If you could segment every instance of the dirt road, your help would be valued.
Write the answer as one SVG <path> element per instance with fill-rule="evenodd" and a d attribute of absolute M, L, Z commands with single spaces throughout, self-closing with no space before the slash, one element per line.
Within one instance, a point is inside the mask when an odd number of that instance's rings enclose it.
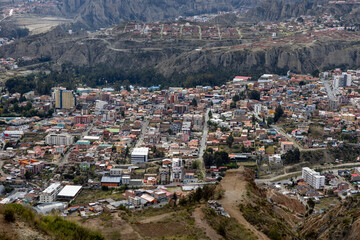
<path fill-rule="evenodd" d="M 238 221 L 238 223 L 244 226 L 249 229 L 256 235 L 258 239 L 263 240 L 267 240 L 269 239 L 265 234 L 258 230 L 245 219 L 239 209 L 239 205 L 242 201 L 246 201 L 247 185 L 248 184 L 245 180 L 246 176 L 244 174 L 244 169 L 242 166 L 241 168 L 228 171 L 223 179 L 220 184 L 221 188 L 225 190 L 223 198 L 219 201 L 222 205 L 225 211 Z"/>
<path fill-rule="evenodd" d="M 204 218 L 204 215 L 201 209 L 202 208 L 196 208 L 194 212 L 193 211 L 193 216 L 195 220 L 195 223 L 196 227 L 202 229 L 206 234 L 208 238 L 212 240 L 217 240 L 222 239 L 224 238 L 220 235 L 210 226 L 208 224 Z"/>

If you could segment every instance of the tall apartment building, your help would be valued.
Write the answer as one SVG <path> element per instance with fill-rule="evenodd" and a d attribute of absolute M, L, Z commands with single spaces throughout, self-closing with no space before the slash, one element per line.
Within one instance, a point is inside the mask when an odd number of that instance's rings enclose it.
<path fill-rule="evenodd" d="M 57 183 L 53 183 L 48 187 L 41 193 L 39 198 L 39 202 L 44 203 L 49 203 L 54 202 L 61 188 L 61 186 L 60 182 L 55 182 Z"/>
<path fill-rule="evenodd" d="M 77 104 L 76 100 L 76 96 L 73 90 L 67 90 L 63 88 L 59 88 L 54 91 L 55 105 L 55 107 L 59 109 L 68 109 L 73 108 Z"/>
<path fill-rule="evenodd" d="M 182 161 L 182 159 L 178 158 L 173 158 L 172 161 L 172 167 L 170 181 L 173 182 L 182 182 L 184 178 L 184 171 Z"/>
<path fill-rule="evenodd" d="M 74 137 L 71 135 L 66 133 L 60 134 L 56 134 L 50 133 L 52 134 L 48 134 L 45 138 L 45 143 L 48 145 L 70 145 L 74 143 Z"/>
<path fill-rule="evenodd" d="M 352 82 L 352 78 L 351 74 L 349 74 L 343 73 L 342 75 L 338 75 L 334 76 L 333 85 L 334 89 L 341 87 L 351 86 Z"/>
<path fill-rule="evenodd" d="M 321 176 L 320 173 L 317 172 L 312 169 L 308 168 L 309 167 L 306 167 L 302 168 L 302 177 L 306 183 L 307 183 L 315 189 L 319 189 L 324 187 L 325 185 L 325 176 Z"/>

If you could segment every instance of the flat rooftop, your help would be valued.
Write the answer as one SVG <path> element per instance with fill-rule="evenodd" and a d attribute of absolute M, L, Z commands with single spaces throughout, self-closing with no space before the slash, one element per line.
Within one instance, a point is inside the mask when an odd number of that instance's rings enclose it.
<path fill-rule="evenodd" d="M 81 190 L 82 186 L 74 185 L 67 185 L 59 192 L 58 196 L 63 197 L 75 197 L 80 190 Z"/>

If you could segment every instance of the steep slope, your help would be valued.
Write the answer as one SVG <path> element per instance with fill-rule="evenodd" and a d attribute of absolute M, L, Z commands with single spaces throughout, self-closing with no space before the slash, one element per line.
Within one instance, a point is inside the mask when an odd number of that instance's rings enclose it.
<path fill-rule="evenodd" d="M 220 201 L 226 211 L 241 224 L 248 228 L 255 233 L 258 239 L 298 239 L 297 234 L 294 227 L 302 220 L 296 216 L 299 212 L 304 214 L 305 210 L 304 207 L 295 199 L 276 193 L 272 193 L 258 188 L 254 182 L 255 175 L 252 171 L 242 167 L 242 168 L 227 171 L 225 176 L 218 187 L 224 191 L 224 196 Z"/>
<path fill-rule="evenodd" d="M 179 73 L 188 74 L 196 72 L 205 72 L 211 69 L 221 69 L 233 72 L 249 73 L 274 72 L 284 74 L 289 70 L 299 73 L 310 73 L 317 69 L 324 69 L 337 66 L 346 67 L 360 67 L 360 42 L 354 42 L 335 41 L 330 40 L 328 41 L 317 41 L 310 44 L 289 44 L 265 48 L 242 49 L 232 48 L 214 48 L 201 51 L 193 51 L 183 53 L 159 64 L 157 67 L 165 76 L 170 76 L 175 73 Z"/>
<path fill-rule="evenodd" d="M 153 68 L 169 79 L 181 75 L 186 76 L 199 73 L 211 73 L 225 71 L 232 74 L 261 74 L 265 72 L 284 74 L 289 70 L 298 73 L 312 73 L 315 69 L 322 70 L 336 67 L 353 68 L 360 67 L 360 41 L 328 40 L 324 39 L 306 43 L 288 43 L 280 45 L 260 47 L 250 47 L 246 45 L 240 45 L 236 42 L 217 42 L 177 40 L 178 41 L 125 40 L 117 36 L 101 36 L 93 37 L 84 31 L 80 31 L 70 35 L 65 27 L 59 27 L 51 31 L 43 34 L 26 37 L 19 40 L 13 44 L 6 45 L 0 48 L 0 57 L 20 57 L 24 56 L 37 57 L 51 57 L 52 61 L 60 64 L 69 62 L 75 65 L 95 66 L 101 64 L 127 71 L 132 69 Z"/>
<path fill-rule="evenodd" d="M 301 15 L 305 16 L 309 15 L 314 16 L 319 16 L 325 13 L 330 14 L 340 19 L 345 23 L 350 24 L 360 24 L 360 10 L 359 5 L 355 3 L 341 4 L 329 4 L 328 1 L 320 0 L 297 0 L 293 1 L 283 0 L 264 0 L 259 3 L 256 7 L 252 8 L 245 14 L 246 18 L 245 19 L 256 22 L 259 21 L 274 21 L 285 20 L 291 18 L 296 18 L 301 16 Z"/>
<path fill-rule="evenodd" d="M 41 216 L 36 213 L 29 207 L 25 207 L 18 204 L 8 204 L 6 205 L 0 205 L 0 239 L 9 240 L 21 239 L 22 240 L 30 240 L 34 239 L 43 240 L 53 239 L 64 240 L 86 239 L 91 240 L 101 240 L 105 238 L 98 232 L 86 228 L 57 216 Z"/>
<path fill-rule="evenodd" d="M 173 19 L 180 16 L 188 16 L 209 13 L 215 13 L 221 11 L 230 11 L 244 7 L 251 7 L 257 5 L 257 0 L 173 0 L 159 0 L 155 1 L 141 0 L 88 0 L 83 4 L 79 4 L 79 13 L 75 20 L 75 25 L 91 29 L 95 29 L 112 25 L 117 24 L 124 20 L 134 20 L 147 22 L 152 21 L 157 21 Z M 70 0 L 64 1 L 69 2 Z"/>
<path fill-rule="evenodd" d="M 360 215 L 360 196 L 351 196 L 353 197 L 348 197 L 345 201 L 327 212 L 323 214 L 316 215 L 306 220 L 302 229 L 301 234 L 304 239 L 322 239 L 337 240 L 335 239 L 354 240 L 359 239 Z"/>

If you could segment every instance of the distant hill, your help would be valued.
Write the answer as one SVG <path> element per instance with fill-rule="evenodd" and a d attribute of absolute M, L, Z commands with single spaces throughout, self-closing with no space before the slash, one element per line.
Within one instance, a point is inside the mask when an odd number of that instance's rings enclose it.
<path fill-rule="evenodd" d="M 321 0 L 297 0 L 293 1 L 283 0 L 263 0 L 255 7 L 250 9 L 245 15 L 245 19 L 255 22 L 262 21 L 279 21 L 291 18 L 297 18 L 303 15 L 304 16 L 310 15 L 313 16 L 320 16 L 325 13 L 330 14 L 341 20 L 346 24 L 360 24 L 360 4 L 353 3 L 343 4 L 331 4 L 327 1 Z"/>
<path fill-rule="evenodd" d="M 134 20 L 146 22 L 155 21 L 160 21 L 172 19 L 181 16 L 190 16 L 202 14 L 216 13 L 220 11 L 231 11 L 239 9 L 243 7 L 253 7 L 259 2 L 256 0 L 156 0 L 152 1 L 144 0 L 66 0 L 61 4 L 60 8 L 63 13 L 77 13 L 75 20 L 75 26 L 91 29 L 96 29 L 120 23 L 121 21 L 128 20 Z"/>

